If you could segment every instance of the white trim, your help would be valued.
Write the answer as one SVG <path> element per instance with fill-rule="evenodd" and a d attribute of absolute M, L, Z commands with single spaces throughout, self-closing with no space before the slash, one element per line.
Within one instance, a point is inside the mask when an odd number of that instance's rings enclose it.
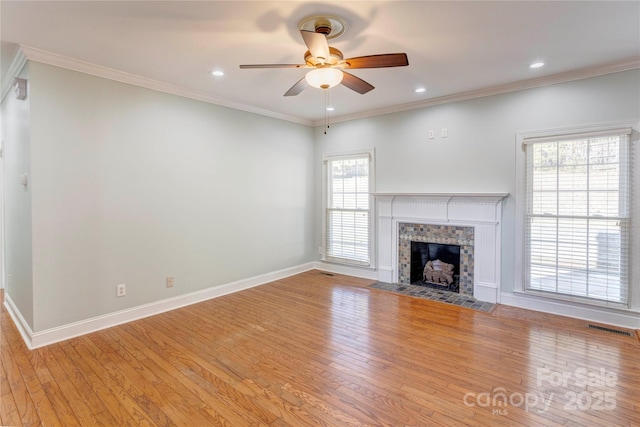
<path fill-rule="evenodd" d="M 487 283 L 479 281 L 474 282 L 474 298 L 480 301 L 487 301 L 495 303 L 501 303 L 500 296 L 501 296 L 500 291 L 499 284 L 493 283 Z"/>
<path fill-rule="evenodd" d="M 128 73 L 56 54 L 28 46 L 20 45 L 20 50 L 27 60 L 34 61 L 111 80 L 133 85 L 161 92 L 235 109 L 304 125 L 311 126 L 313 121 L 289 115 L 279 113 L 236 102 L 197 91 Z"/>
<path fill-rule="evenodd" d="M 363 157 L 363 155 L 368 154 L 369 156 L 369 160 L 371 163 L 374 159 L 374 154 L 375 150 L 372 148 L 368 148 L 360 150 L 354 150 L 342 151 L 338 153 L 332 154 L 323 154 L 323 164 L 329 160 L 346 160 L 357 159 Z"/>
<path fill-rule="evenodd" d="M 12 60 L 7 70 L 0 83 L 0 103 L 4 101 L 4 99 L 11 90 L 13 86 L 14 79 L 17 77 L 24 67 L 26 65 L 27 59 L 21 50 L 18 50 L 16 54 Z"/>
<path fill-rule="evenodd" d="M 314 127 L 324 125 L 324 119 L 311 120 L 266 110 L 173 85 L 67 57 L 24 45 L 20 45 L 21 55 L 26 56 L 26 59 L 130 84 L 154 90 L 253 113 Z M 333 117 L 331 123 L 339 123 L 364 118 L 434 106 L 523 90 L 567 82 L 636 69 L 640 68 L 640 57 L 635 57 L 626 59 L 579 70 L 572 71 L 511 83 L 429 99 L 422 101 L 393 106 L 346 115 Z"/>
<path fill-rule="evenodd" d="M 376 172 L 375 163 L 375 148 L 366 148 L 358 150 L 351 150 L 332 153 L 324 154 L 322 158 L 322 181 L 321 190 L 322 194 L 321 219 L 321 241 L 322 255 L 321 262 L 331 264 L 341 264 L 358 268 L 375 269 L 377 264 L 377 251 L 375 225 L 375 201 L 374 197 L 375 191 L 375 176 Z M 365 157 L 363 156 L 368 156 L 369 164 L 369 252 L 369 262 L 368 264 L 349 261 L 334 257 L 327 256 L 327 247 L 326 243 L 327 231 L 326 225 L 327 221 L 326 217 L 328 196 L 328 172 L 327 161 L 356 159 Z"/>
<path fill-rule="evenodd" d="M 525 240 L 524 242 L 525 224 L 524 219 L 525 213 L 526 191 L 526 166 L 525 147 L 523 143 L 525 136 L 521 133 L 516 133 L 515 165 L 516 179 L 516 185 L 514 197 L 515 199 L 515 255 L 514 284 L 513 289 L 517 292 L 524 292 L 524 272 L 523 265 Z"/>
<path fill-rule="evenodd" d="M 553 140 L 561 139 L 573 134 L 582 135 L 614 133 L 619 130 L 622 133 L 631 134 L 634 128 L 638 127 L 637 119 L 630 119 L 626 120 L 603 123 L 599 123 L 587 125 L 581 125 L 544 129 L 521 131 L 516 132 L 516 140 L 520 142 L 519 148 L 526 142 L 541 140 L 549 137 Z"/>
<path fill-rule="evenodd" d="M 578 303 L 574 303 L 566 301 L 552 300 L 527 294 L 502 292 L 501 297 L 501 303 L 510 306 L 581 319 L 588 321 L 613 325 L 633 329 L 640 329 L 640 312 L 632 310 L 588 306 Z"/>
<path fill-rule="evenodd" d="M 314 269 L 316 265 L 311 262 L 305 264 L 276 271 L 218 286 L 146 304 L 68 324 L 37 332 L 33 332 L 11 300 L 9 296 L 5 294 L 5 306 L 21 334 L 28 348 L 34 349 L 79 336 L 143 318 L 159 314 L 176 309 L 261 285 Z"/>
<path fill-rule="evenodd" d="M 640 129 L 640 124 L 637 119 L 618 121 L 588 125 L 553 128 L 536 130 L 522 131 L 516 132 L 515 137 L 515 142 L 516 190 L 514 195 L 515 199 L 515 261 L 514 292 L 524 292 L 524 273 L 523 269 L 524 255 L 524 224 L 526 193 L 526 178 L 525 180 L 526 158 L 524 148 L 525 140 L 543 138 L 554 135 L 565 135 L 573 133 L 593 133 L 604 132 L 624 128 L 630 128 L 632 132 Z M 629 301 L 632 307 L 635 307 L 633 295 L 629 295 Z M 630 279 L 629 284 L 633 283 Z"/>
<path fill-rule="evenodd" d="M 463 203 L 485 204 L 494 205 L 510 195 L 507 193 L 400 193 L 380 192 L 371 194 L 377 198 L 390 198 L 392 202 L 397 198 L 407 199 L 405 202 L 419 204 L 429 204 L 438 203 L 450 205 Z"/>
<path fill-rule="evenodd" d="M 337 123 L 388 114 L 446 104 L 513 92 L 568 82 L 636 69 L 640 68 L 640 57 L 634 57 L 626 59 L 583 69 L 505 84 L 433 98 L 422 101 L 393 106 L 346 115 L 333 117 L 331 123 Z M 314 120 L 312 126 L 322 126 L 323 120 Z"/>
<path fill-rule="evenodd" d="M 315 269 L 332 273 L 341 274 L 360 278 L 373 280 L 378 281 L 378 275 L 377 271 L 371 268 L 365 267 L 360 267 L 341 264 L 337 264 L 321 261 L 313 263 Z"/>
<path fill-rule="evenodd" d="M 4 301 L 4 305 L 8 313 L 12 319 L 18 331 L 22 337 L 26 345 L 29 349 L 33 349 L 31 346 L 31 337 L 33 336 L 33 332 L 29 325 L 15 305 L 5 290 Z"/>
<path fill-rule="evenodd" d="M 629 127 L 627 128 L 615 128 L 608 130 L 601 130 L 588 132 L 576 133 L 561 134 L 538 137 L 528 137 L 523 139 L 523 144 L 532 144 L 546 142 L 553 142 L 565 140 L 574 140 L 592 138 L 596 138 L 600 136 L 619 135 L 631 135 L 633 129 Z"/>
<path fill-rule="evenodd" d="M 630 252 L 631 256 L 629 260 L 629 280 L 630 286 L 628 298 L 629 305 L 632 309 L 640 311 L 640 280 L 640 221 L 632 220 L 639 217 L 640 209 L 640 156 L 638 152 L 640 148 L 640 121 L 638 121 L 634 127 L 635 129 L 630 138 L 630 152 L 632 161 L 630 181 L 631 191 L 630 210 L 631 208 L 631 227 Z"/>

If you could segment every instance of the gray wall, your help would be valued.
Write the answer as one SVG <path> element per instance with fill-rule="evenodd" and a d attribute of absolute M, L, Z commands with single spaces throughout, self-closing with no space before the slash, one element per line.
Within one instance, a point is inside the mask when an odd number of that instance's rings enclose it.
<path fill-rule="evenodd" d="M 333 124 L 325 136 L 322 128 L 315 128 L 317 168 L 324 154 L 366 148 L 376 148 L 376 192 L 506 192 L 510 194 L 503 204 L 502 253 L 501 287 L 504 293 L 514 289 L 515 250 L 516 132 L 600 124 L 640 118 L 640 70 L 634 70 L 577 81 L 375 117 Z M 316 172 L 316 245 L 321 244 L 321 172 Z M 448 128 L 448 139 L 440 138 L 441 128 Z M 428 139 L 428 129 L 435 129 L 435 139 Z"/>
<path fill-rule="evenodd" d="M 308 127 L 162 93 L 34 62 L 30 64 L 33 267 L 34 332 L 167 298 L 298 265 L 314 260 L 313 239 L 313 131 Z M 127 285 L 127 297 L 116 298 L 115 287 L 122 282 Z M 175 287 L 166 289 L 165 276 L 175 276 Z M 16 249 L 9 243 L 9 253 Z"/>
<path fill-rule="evenodd" d="M 4 205 L 5 261 L 5 286 L 8 293 L 28 325 L 33 329 L 34 321 L 32 265 L 32 207 L 30 183 L 26 188 L 20 184 L 20 176 L 26 173 L 30 181 L 31 176 L 30 137 L 30 99 L 17 100 L 12 89 L 1 103 L 2 125 L 4 185 L 3 189 Z M 21 78 L 29 78 L 29 67 L 27 64 L 19 74 Z"/>

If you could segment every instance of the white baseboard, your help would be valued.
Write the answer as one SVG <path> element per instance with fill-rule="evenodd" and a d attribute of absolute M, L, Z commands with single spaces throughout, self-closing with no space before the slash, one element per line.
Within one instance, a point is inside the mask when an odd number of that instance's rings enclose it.
<path fill-rule="evenodd" d="M 23 340 L 29 349 L 34 349 L 31 345 L 31 337 L 33 336 L 33 332 L 28 324 L 9 296 L 5 291 L 4 300 L 4 305 L 7 310 Z"/>
<path fill-rule="evenodd" d="M 366 267 L 360 267 L 337 264 L 320 261 L 314 263 L 314 268 L 318 270 L 325 271 L 338 274 L 342 274 L 356 277 L 361 278 L 375 280 L 379 280 L 378 276 L 378 272 L 374 269 Z"/>
<path fill-rule="evenodd" d="M 5 294 L 5 306 L 28 348 L 34 349 L 79 336 L 204 301 L 261 285 L 314 269 L 373 280 L 378 280 L 378 271 L 372 269 L 347 266 L 322 262 L 312 262 L 293 267 L 178 296 L 111 313 L 34 333 L 9 296 Z M 511 306 L 571 317 L 633 329 L 640 329 L 640 316 L 638 312 L 586 306 L 581 304 L 558 301 L 551 301 L 533 296 L 508 293 L 500 293 L 500 303 Z"/>
<path fill-rule="evenodd" d="M 483 283 L 474 283 L 474 298 L 480 301 L 494 303 L 499 303 L 499 293 L 498 288 L 495 284 Z"/>
<path fill-rule="evenodd" d="M 607 324 L 632 329 L 640 329 L 640 313 L 634 311 L 603 307 L 587 306 L 583 304 L 560 301 L 552 301 L 548 299 L 529 295 L 503 292 L 501 295 L 501 304 L 553 314 L 571 317 L 593 322 Z"/>
<path fill-rule="evenodd" d="M 5 295 L 5 306 L 29 349 L 34 349 L 79 336 L 168 311 L 261 285 L 314 269 L 316 264 L 312 262 L 280 270 L 222 285 L 138 306 L 37 332 L 33 332 L 19 311 L 11 300 L 10 296 Z"/>
<path fill-rule="evenodd" d="M 390 267 L 379 267 L 378 270 L 378 280 L 381 282 L 390 283 L 394 283 L 396 274 L 394 269 Z"/>

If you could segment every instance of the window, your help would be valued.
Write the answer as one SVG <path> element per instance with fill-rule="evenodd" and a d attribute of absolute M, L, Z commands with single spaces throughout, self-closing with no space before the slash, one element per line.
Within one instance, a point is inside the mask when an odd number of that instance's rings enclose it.
<path fill-rule="evenodd" d="M 345 156 L 334 156 L 325 158 L 326 185 L 324 209 L 324 246 L 325 260 L 358 265 L 369 266 L 371 255 L 371 208 L 370 196 L 372 177 L 370 153 Z"/>
<path fill-rule="evenodd" d="M 594 303 L 628 304 L 628 270 L 630 227 L 630 154 L 629 137 L 631 129 L 614 130 L 550 137 L 527 138 L 523 140 L 526 160 L 525 175 L 524 272 L 524 290 Z"/>

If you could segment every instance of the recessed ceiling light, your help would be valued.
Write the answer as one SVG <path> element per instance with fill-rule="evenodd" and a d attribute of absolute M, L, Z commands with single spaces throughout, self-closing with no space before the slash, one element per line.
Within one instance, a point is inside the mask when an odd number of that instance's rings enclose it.
<path fill-rule="evenodd" d="M 530 67 L 531 68 L 533 69 L 542 67 L 546 64 L 543 62 L 535 62 L 531 64 Z"/>
<path fill-rule="evenodd" d="M 334 107 L 328 106 L 327 108 L 326 106 L 326 111 L 334 111 L 335 109 Z"/>
<path fill-rule="evenodd" d="M 214 70 L 209 73 L 212 75 L 218 77 L 224 76 L 224 72 L 219 70 Z"/>
<path fill-rule="evenodd" d="M 426 92 L 426 88 L 422 87 L 418 88 L 416 88 L 415 91 L 417 93 L 422 93 Z"/>

